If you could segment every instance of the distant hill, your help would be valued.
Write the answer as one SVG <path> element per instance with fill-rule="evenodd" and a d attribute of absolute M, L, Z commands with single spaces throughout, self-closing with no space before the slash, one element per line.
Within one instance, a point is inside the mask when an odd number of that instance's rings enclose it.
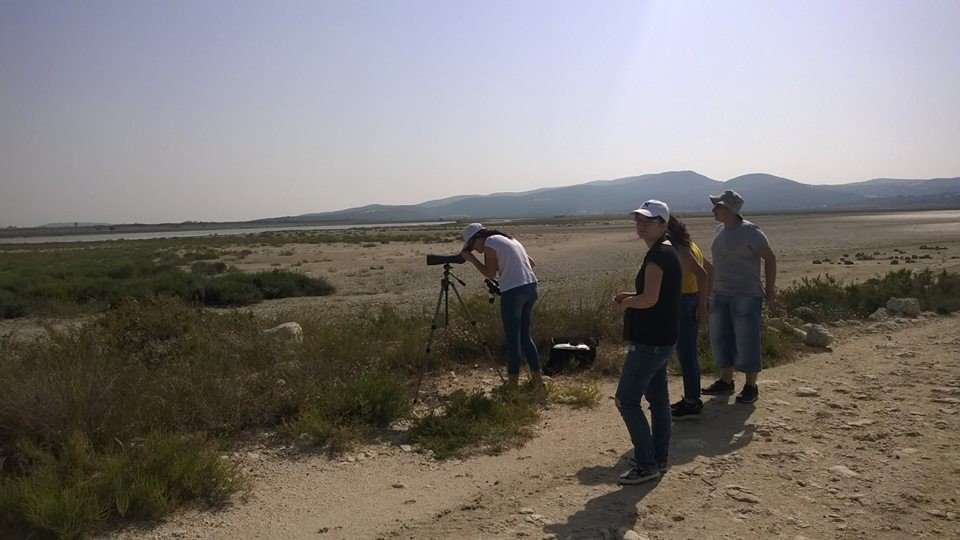
<path fill-rule="evenodd" d="M 543 188 L 526 192 L 455 196 L 412 205 L 370 205 L 337 211 L 257 220 L 265 223 L 334 222 L 369 222 L 422 221 L 624 214 L 649 198 L 663 199 L 677 212 L 707 212 L 710 208 L 708 195 L 731 189 L 740 193 L 746 201 L 744 208 L 746 214 L 770 211 L 839 210 L 846 209 L 960 207 L 960 178 L 914 179 L 881 179 L 837 185 L 811 185 L 768 174 L 748 174 L 722 182 L 691 171 L 672 171 L 610 180 L 598 180 L 570 186 Z"/>

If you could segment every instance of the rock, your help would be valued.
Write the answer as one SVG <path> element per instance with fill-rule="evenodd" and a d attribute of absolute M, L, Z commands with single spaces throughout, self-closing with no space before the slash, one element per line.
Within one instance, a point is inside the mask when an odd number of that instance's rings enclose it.
<path fill-rule="evenodd" d="M 894 298 L 889 299 L 886 305 L 886 310 L 909 317 L 917 317 L 920 313 L 920 308 L 918 300 L 915 298 Z"/>
<path fill-rule="evenodd" d="M 794 334 L 802 340 L 806 338 L 806 332 L 801 329 L 788 324 L 784 324 L 784 330 Z"/>
<path fill-rule="evenodd" d="M 805 306 L 800 306 L 793 310 L 792 315 L 806 322 L 814 323 L 819 322 L 819 318 L 816 312 L 812 308 Z"/>
<path fill-rule="evenodd" d="M 300 344 L 303 342 L 303 331 L 301 325 L 296 322 L 286 322 L 272 328 L 264 330 L 263 333 L 283 341 Z"/>
<path fill-rule="evenodd" d="M 795 392 L 796 395 L 800 397 L 812 397 L 819 396 L 819 393 L 817 389 L 809 387 L 798 387 Z"/>
<path fill-rule="evenodd" d="M 783 400 L 777 399 L 773 399 L 768 402 L 774 405 L 787 406 L 792 405 L 788 402 Z"/>
<path fill-rule="evenodd" d="M 860 475 L 856 472 L 843 465 L 837 465 L 832 467 L 827 470 L 833 473 L 847 478 L 858 478 Z"/>
<path fill-rule="evenodd" d="M 749 490 L 741 486 L 735 485 L 730 485 L 723 487 L 727 496 L 737 501 L 755 504 L 760 502 L 760 499 Z"/>
<path fill-rule="evenodd" d="M 893 452 L 894 456 L 898 458 L 904 458 L 915 454 L 920 451 L 916 448 L 909 447 L 903 448 L 898 449 Z"/>
<path fill-rule="evenodd" d="M 411 445 L 410 445 L 403 444 L 399 446 L 400 450 L 404 452 L 411 452 L 413 449 Z"/>
<path fill-rule="evenodd" d="M 519 510 L 519 514 L 524 515 L 531 515 L 535 513 L 534 509 L 533 509 L 529 507 L 524 507 Z"/>
<path fill-rule="evenodd" d="M 892 315 L 885 307 L 881 307 L 868 316 L 869 321 L 882 321 L 887 319 Z"/>
<path fill-rule="evenodd" d="M 401 482 L 399 482 L 392 484 L 392 487 L 398 489 L 404 489 L 407 487 L 406 484 Z"/>
<path fill-rule="evenodd" d="M 847 423 L 847 425 L 854 427 L 862 427 L 871 425 L 875 423 L 875 420 L 869 419 L 863 419 Z"/>
<path fill-rule="evenodd" d="M 648 537 L 642 535 L 632 530 L 626 530 L 622 536 L 622 540 L 648 540 Z"/>
<path fill-rule="evenodd" d="M 818 324 L 812 324 L 808 330 L 804 339 L 804 343 L 808 346 L 826 348 L 833 342 L 833 335 L 824 327 Z"/>

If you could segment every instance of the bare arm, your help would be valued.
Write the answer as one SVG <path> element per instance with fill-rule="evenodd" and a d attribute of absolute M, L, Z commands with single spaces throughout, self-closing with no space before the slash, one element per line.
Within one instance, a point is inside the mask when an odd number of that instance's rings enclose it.
<path fill-rule="evenodd" d="M 619 304 L 622 309 L 632 308 L 635 309 L 647 309 L 655 306 L 658 302 L 663 273 L 662 267 L 653 262 L 647 264 L 644 275 L 644 291 L 645 292 L 624 298 Z"/>
<path fill-rule="evenodd" d="M 497 274 L 498 266 L 498 261 L 496 253 L 491 247 L 484 247 L 484 259 L 482 263 L 471 251 L 463 251 L 460 255 L 466 260 L 472 263 L 483 276 L 490 279 L 495 279 Z"/>
<path fill-rule="evenodd" d="M 760 255 L 764 262 L 765 286 L 765 295 L 767 302 L 772 304 L 777 301 L 776 277 L 777 271 L 777 267 L 776 256 L 772 250 L 768 247 L 760 251 Z"/>

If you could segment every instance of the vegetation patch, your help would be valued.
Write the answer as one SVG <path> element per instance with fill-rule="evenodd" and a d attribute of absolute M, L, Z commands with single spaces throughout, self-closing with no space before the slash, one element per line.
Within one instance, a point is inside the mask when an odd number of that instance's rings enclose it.
<path fill-rule="evenodd" d="M 368 373 L 355 380 L 331 385 L 320 394 L 309 399 L 298 414 L 285 428 L 300 441 L 320 445 L 327 445 L 332 453 L 347 450 L 371 428 L 385 428 L 395 421 L 406 418 L 412 410 L 412 392 L 406 382 L 388 374 L 378 373 Z"/>
<path fill-rule="evenodd" d="M 879 308 L 884 306 L 891 297 L 913 297 L 918 299 L 921 309 L 945 313 L 951 313 L 960 309 L 960 274 L 943 271 L 936 273 L 930 270 L 916 271 L 904 269 L 890 272 L 881 277 L 872 278 L 860 283 L 846 283 L 829 275 L 806 278 L 795 284 L 782 290 L 780 295 L 783 305 L 790 312 L 799 307 L 812 308 L 822 320 L 837 320 L 841 318 L 864 318 Z"/>
<path fill-rule="evenodd" d="M 186 301 L 211 306 L 233 306 L 253 304 L 268 299 L 297 296 L 315 296 L 331 294 L 335 289 L 326 279 L 283 270 L 265 271 L 251 274 L 241 272 L 220 261 L 210 262 L 221 255 L 216 249 L 208 248 L 150 250 L 146 248 L 121 244 L 107 244 L 106 246 L 32 251 L 24 250 L 7 250 L 0 259 L 0 318 L 13 318 L 31 315 L 66 315 L 101 311 L 127 297 L 143 300 L 157 295 L 178 297 Z"/>
<path fill-rule="evenodd" d="M 440 412 L 434 411 L 417 422 L 411 430 L 412 439 L 421 446 L 432 451 L 435 457 L 442 459 L 457 456 L 463 456 L 479 449 L 494 453 L 518 446 L 533 437 L 532 425 L 539 419 L 537 403 L 544 396 L 528 387 L 512 387 L 506 386 L 489 396 L 480 391 L 470 392 L 459 390 L 450 395 Z"/>
<path fill-rule="evenodd" d="M 570 406 L 574 408 L 592 408 L 599 404 L 602 397 L 602 391 L 598 385 L 591 383 L 569 383 L 553 381 L 547 384 L 547 390 L 550 401 Z"/>
<path fill-rule="evenodd" d="M 202 501 L 208 504 L 220 504 L 248 486 L 235 465 L 220 458 L 217 446 L 202 436 L 151 432 L 143 439 L 128 445 L 114 444 L 99 448 L 79 431 L 62 440 L 41 445 L 26 439 L 17 442 L 18 454 L 4 462 L 3 476 L 0 480 L 0 531 L 11 537 L 29 537 L 38 534 L 70 539 L 83 537 L 89 532 L 121 518 L 150 519 L 165 515 L 188 502 Z"/>

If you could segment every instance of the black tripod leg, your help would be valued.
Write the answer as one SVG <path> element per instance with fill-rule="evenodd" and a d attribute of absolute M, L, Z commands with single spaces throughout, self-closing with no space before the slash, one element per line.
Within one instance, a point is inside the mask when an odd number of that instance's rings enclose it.
<path fill-rule="evenodd" d="M 425 350 L 425 354 L 418 371 L 418 377 L 413 404 L 417 404 L 418 400 L 423 378 L 425 374 L 427 359 L 430 353 L 436 330 L 440 327 L 441 304 L 444 306 L 444 312 L 446 313 L 448 309 L 448 295 L 447 288 L 449 283 L 445 280 L 441 280 L 441 286 L 432 321 L 431 328 Z M 444 326 L 448 323 L 449 319 L 445 319 Z"/>
<path fill-rule="evenodd" d="M 457 288 L 455 283 L 449 283 L 454 292 L 457 299 L 467 318 L 474 330 L 483 348 L 488 359 L 494 366 L 496 372 L 501 381 L 502 382 L 506 382 L 497 362 L 495 361 L 487 343 L 480 332 L 477 322 L 472 316 L 472 315 L 461 296 Z"/>

